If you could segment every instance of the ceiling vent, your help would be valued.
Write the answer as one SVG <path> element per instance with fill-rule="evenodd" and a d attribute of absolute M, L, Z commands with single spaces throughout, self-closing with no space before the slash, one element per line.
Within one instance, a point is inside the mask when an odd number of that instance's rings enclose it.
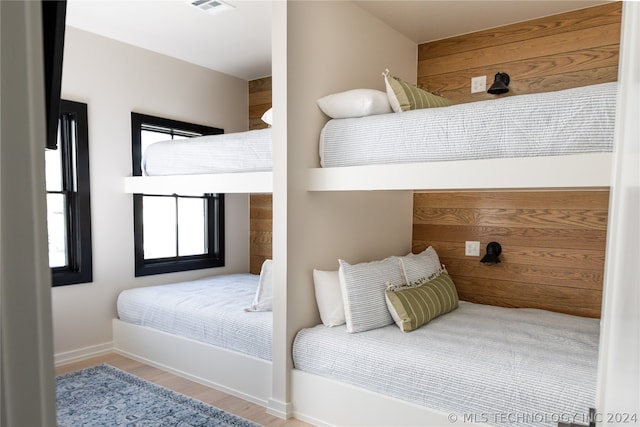
<path fill-rule="evenodd" d="M 234 9 L 235 6 L 220 0 L 187 0 L 191 5 L 201 10 L 210 14 L 216 14 L 228 10 Z"/>

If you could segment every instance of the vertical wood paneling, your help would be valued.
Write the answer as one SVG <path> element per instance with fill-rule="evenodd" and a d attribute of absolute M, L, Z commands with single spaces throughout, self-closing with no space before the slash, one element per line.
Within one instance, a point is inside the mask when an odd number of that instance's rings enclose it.
<path fill-rule="evenodd" d="M 272 259 L 272 196 L 269 194 L 250 194 L 250 273 L 259 274 L 264 259 Z"/>
<path fill-rule="evenodd" d="M 599 318 L 601 306 L 609 192 L 604 190 L 594 191 L 481 192 L 439 192 L 414 194 L 413 223 L 413 252 L 420 252 L 430 245 L 434 247 L 454 280 L 462 300 L 511 307 L 529 307 Z M 480 264 L 480 257 L 465 257 L 465 244 L 467 240 L 481 242 L 481 257 L 489 241 L 498 241 L 502 246 L 501 264 L 491 265 Z"/>
<path fill-rule="evenodd" d="M 272 106 L 272 99 L 271 76 L 259 79 L 248 82 L 249 104 L 249 130 L 266 128 L 268 125 L 261 120 L 262 115 Z"/>
<path fill-rule="evenodd" d="M 622 2 L 613 2 L 608 4 L 464 35 L 418 45 L 418 85 L 431 91 L 439 93 L 457 103 L 463 103 L 496 98 L 486 92 L 470 94 L 470 81 L 472 77 L 486 75 L 488 89 L 496 72 L 506 72 L 511 76 L 510 92 L 502 96 L 552 91 L 613 81 L 617 81 L 617 70 L 620 34 Z"/>
<path fill-rule="evenodd" d="M 272 258 L 272 196 L 269 194 L 251 194 L 249 203 L 250 205 L 250 273 L 259 275 L 263 261 Z M 249 129 L 252 130 L 266 128 L 267 124 L 262 121 L 261 116 L 272 106 L 271 77 L 248 81 L 249 103 Z"/>

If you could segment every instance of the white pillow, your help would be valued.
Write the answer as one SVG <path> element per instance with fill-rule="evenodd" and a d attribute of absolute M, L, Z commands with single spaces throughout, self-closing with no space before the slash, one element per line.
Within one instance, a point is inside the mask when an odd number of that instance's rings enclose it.
<path fill-rule="evenodd" d="M 269 125 L 272 125 L 272 108 L 270 108 L 261 116 L 261 120 Z"/>
<path fill-rule="evenodd" d="M 356 89 L 328 95 L 316 101 L 321 110 L 328 116 L 335 119 L 344 118 L 352 118 L 393 112 L 386 93 L 382 91 L 371 89 Z"/>
<path fill-rule="evenodd" d="M 424 277 L 427 281 L 431 279 L 442 271 L 442 266 L 435 250 L 432 246 L 430 246 L 422 252 L 418 254 L 409 253 L 408 255 L 400 258 L 400 266 L 402 270 L 403 278 L 403 282 L 407 284 L 412 284 Z"/>
<path fill-rule="evenodd" d="M 330 327 L 341 325 L 345 323 L 345 313 L 343 300 L 338 271 L 325 271 L 313 269 L 313 276 L 316 299 L 321 319 L 324 325 Z"/>
<path fill-rule="evenodd" d="M 272 281 L 272 260 L 267 258 L 263 263 L 255 296 L 253 301 L 250 307 L 245 310 L 247 311 L 272 311 L 273 288 Z"/>
<path fill-rule="evenodd" d="M 348 332 L 352 333 L 365 331 L 382 327 L 394 323 L 387 307 L 385 292 L 387 282 L 396 283 L 402 282 L 403 276 L 399 264 L 398 257 L 390 257 L 383 260 L 351 265 L 343 260 L 339 260 L 340 265 L 339 274 L 345 312 L 345 318 Z"/>

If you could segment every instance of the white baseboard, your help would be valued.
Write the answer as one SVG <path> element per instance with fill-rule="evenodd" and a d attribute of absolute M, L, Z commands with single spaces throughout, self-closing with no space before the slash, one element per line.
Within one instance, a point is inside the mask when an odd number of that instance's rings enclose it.
<path fill-rule="evenodd" d="M 291 402 L 283 402 L 273 399 L 269 399 L 266 411 L 268 413 L 282 419 L 287 419 L 293 417 L 293 408 Z"/>
<path fill-rule="evenodd" d="M 99 356 L 113 352 L 114 348 L 113 342 L 108 342 L 106 343 L 100 344 L 79 349 L 66 352 L 58 353 L 54 354 L 54 362 L 55 366 L 63 365 Z"/>

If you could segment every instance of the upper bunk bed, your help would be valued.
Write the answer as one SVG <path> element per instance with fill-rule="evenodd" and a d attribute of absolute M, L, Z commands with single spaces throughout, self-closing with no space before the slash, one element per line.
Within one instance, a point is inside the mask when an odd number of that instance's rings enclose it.
<path fill-rule="evenodd" d="M 125 192 L 130 193 L 159 194 L 198 194 L 215 192 L 220 193 L 272 193 L 272 170 L 271 128 L 266 128 L 234 133 L 202 136 L 193 138 L 163 141 L 152 144 L 143 152 L 142 165 L 143 176 L 125 177 Z"/>
<path fill-rule="evenodd" d="M 608 187 L 610 183 L 617 88 L 617 82 L 612 82 L 551 92 L 521 95 L 456 105 L 329 120 L 321 131 L 319 149 L 321 167 L 309 169 L 308 191 L 392 190 L 428 190 L 562 188 Z"/>
<path fill-rule="evenodd" d="M 449 106 L 329 120 L 320 131 L 319 146 L 320 167 L 309 169 L 307 187 L 309 191 L 528 189 L 543 188 L 602 188 L 610 185 L 618 83 L 610 82 L 551 92 L 521 95 Z M 150 194 L 246 193 L 269 193 L 273 192 L 271 128 L 237 133 L 163 142 L 152 144 L 143 156 L 144 177 L 125 177 L 125 192 Z"/>

